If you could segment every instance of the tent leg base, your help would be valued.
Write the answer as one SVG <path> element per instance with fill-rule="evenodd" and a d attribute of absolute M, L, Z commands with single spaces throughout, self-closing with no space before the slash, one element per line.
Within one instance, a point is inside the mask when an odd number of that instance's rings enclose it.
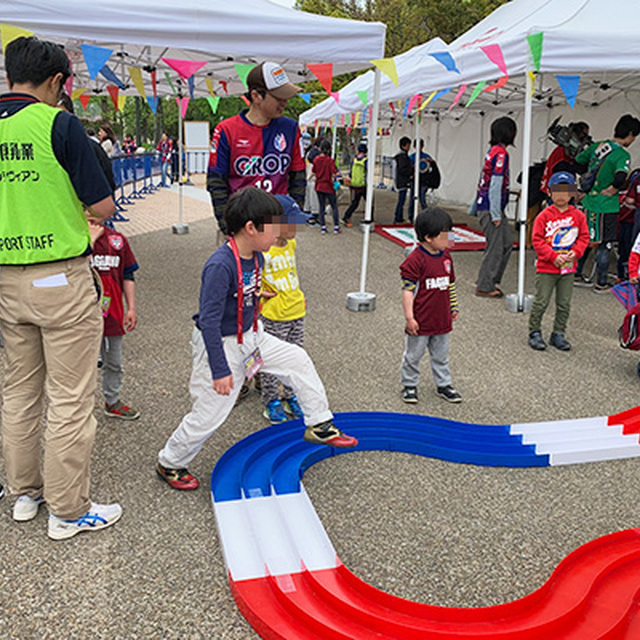
<path fill-rule="evenodd" d="M 375 310 L 376 302 L 376 298 L 375 294 L 362 292 L 353 292 L 346 295 L 346 306 L 349 311 L 371 311 Z"/>
<path fill-rule="evenodd" d="M 178 223 L 180 224 L 175 224 L 172 226 L 172 230 L 173 234 L 178 235 L 184 235 L 189 233 L 189 225 L 185 223 Z"/>
<path fill-rule="evenodd" d="M 528 294 L 524 295 L 523 300 L 518 300 L 518 294 L 508 294 L 505 298 L 505 306 L 507 311 L 517 313 L 530 313 L 534 299 L 534 295 Z"/>

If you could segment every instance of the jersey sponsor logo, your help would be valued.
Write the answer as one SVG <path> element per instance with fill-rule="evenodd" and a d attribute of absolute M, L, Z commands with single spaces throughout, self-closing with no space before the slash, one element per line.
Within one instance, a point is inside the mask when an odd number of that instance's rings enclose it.
<path fill-rule="evenodd" d="M 555 230 L 551 238 L 551 245 L 554 250 L 559 251 L 568 251 L 573 247 L 578 236 L 578 227 L 566 227 Z"/>
<path fill-rule="evenodd" d="M 115 250 L 119 250 L 122 249 L 123 245 L 123 241 L 121 237 L 117 236 L 109 236 L 109 241 L 111 245 Z"/>
<path fill-rule="evenodd" d="M 91 266 L 99 270 L 108 270 L 112 268 L 118 268 L 120 264 L 120 256 L 104 255 L 93 255 L 91 258 Z"/>
<path fill-rule="evenodd" d="M 444 260 L 443 265 L 445 270 L 449 275 L 451 272 L 452 265 L 451 260 L 446 259 L 448 260 Z"/>
<path fill-rule="evenodd" d="M 432 290 L 436 289 L 441 290 L 448 290 L 450 283 L 450 276 L 440 276 L 442 277 L 430 278 L 426 278 L 424 283 L 426 290 Z"/>
<path fill-rule="evenodd" d="M 234 163 L 234 168 L 237 174 L 243 176 L 256 176 L 265 175 L 286 174 L 291 162 L 291 158 L 286 155 L 269 154 L 265 156 L 241 156 L 236 159 Z"/>
<path fill-rule="evenodd" d="M 274 147 L 277 151 L 282 152 L 286 149 L 287 143 L 285 135 L 281 132 L 275 136 L 274 141 Z"/>
<path fill-rule="evenodd" d="M 499 169 L 503 167 L 504 163 L 504 156 L 501 154 L 497 154 L 496 157 L 496 169 Z"/>
<path fill-rule="evenodd" d="M 236 147 L 239 148 L 245 148 L 249 147 L 251 143 L 248 139 L 245 139 L 239 138 L 236 143 Z"/>

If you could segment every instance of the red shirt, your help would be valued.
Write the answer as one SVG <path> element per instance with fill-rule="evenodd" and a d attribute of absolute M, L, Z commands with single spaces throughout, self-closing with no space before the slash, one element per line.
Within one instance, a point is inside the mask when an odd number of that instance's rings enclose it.
<path fill-rule="evenodd" d="M 540 185 L 540 191 L 550 196 L 550 192 L 548 186 L 548 182 L 555 171 L 555 167 L 561 162 L 565 162 L 570 164 L 574 162 L 567 154 L 564 147 L 558 145 L 552 152 L 546 162 L 543 172 Z"/>
<path fill-rule="evenodd" d="M 585 214 L 571 205 L 566 211 L 560 212 L 553 204 L 543 210 L 534 220 L 532 234 L 532 244 L 537 254 L 537 260 L 536 269 L 538 273 L 561 274 L 575 272 L 575 260 L 559 267 L 553 264 L 558 255 L 573 250 L 577 259 L 582 256 L 590 240 Z"/>
<path fill-rule="evenodd" d="M 334 179 L 337 173 L 337 169 L 334 160 L 329 156 L 324 154 L 320 154 L 313 160 L 313 170 L 316 176 L 316 186 L 314 190 L 325 193 L 334 193 Z"/>
<path fill-rule="evenodd" d="M 400 267 L 401 277 L 416 284 L 413 303 L 414 317 L 419 326 L 418 335 L 438 335 L 452 332 L 452 316 L 449 289 L 449 285 L 455 281 L 455 276 L 451 257 L 447 249 L 436 255 L 428 253 L 422 246 L 418 246 L 406 259 Z"/>

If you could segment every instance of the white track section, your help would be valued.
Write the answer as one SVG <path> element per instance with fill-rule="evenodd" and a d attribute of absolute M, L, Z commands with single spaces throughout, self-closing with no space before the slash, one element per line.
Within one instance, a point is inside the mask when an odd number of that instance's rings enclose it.
<path fill-rule="evenodd" d="M 622 435 L 623 425 L 607 425 L 608 417 L 597 417 L 572 420 L 517 424 L 511 425 L 511 435 L 522 435 L 523 444 L 534 444 L 536 453 L 542 455 L 548 455 L 551 466 L 601 461 L 640 456 L 639 434 Z"/>
<path fill-rule="evenodd" d="M 335 568 L 339 562 L 335 551 L 319 518 L 302 484 L 300 493 L 240 499 L 213 503 L 220 538 L 226 564 L 233 580 L 237 581 L 274 576 L 282 576 L 301 572 L 304 568 L 311 570 Z"/>

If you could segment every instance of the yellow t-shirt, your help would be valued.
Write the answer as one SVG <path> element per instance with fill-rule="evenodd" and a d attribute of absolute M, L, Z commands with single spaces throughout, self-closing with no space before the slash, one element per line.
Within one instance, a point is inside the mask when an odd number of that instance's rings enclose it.
<path fill-rule="evenodd" d="M 296 240 L 287 240 L 286 246 L 272 246 L 268 252 L 264 253 L 265 261 L 262 276 L 263 286 L 266 290 L 277 292 L 276 297 L 263 300 L 262 315 L 270 320 L 279 321 L 288 321 L 303 318 L 306 312 L 306 307 L 304 295 L 299 285 L 295 258 Z"/>

